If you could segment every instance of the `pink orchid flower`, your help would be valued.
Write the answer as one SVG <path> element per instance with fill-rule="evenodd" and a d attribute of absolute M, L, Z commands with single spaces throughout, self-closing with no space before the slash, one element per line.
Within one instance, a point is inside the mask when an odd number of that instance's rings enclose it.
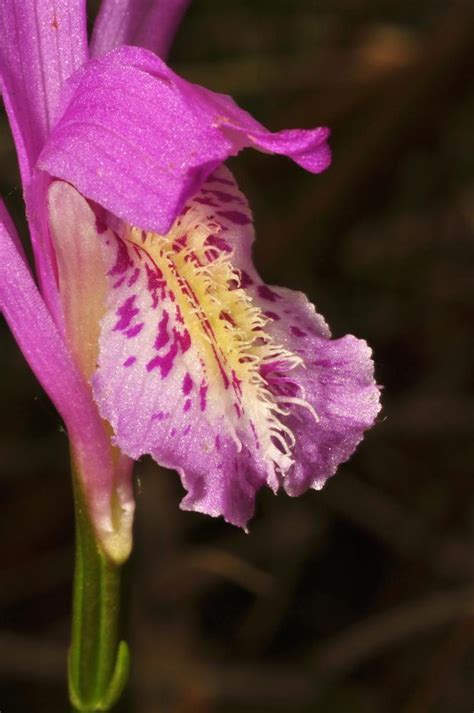
<path fill-rule="evenodd" d="M 151 454 L 159 464 L 178 470 L 187 493 L 181 507 L 217 516 L 244 528 L 253 511 L 256 491 L 265 484 L 295 496 L 310 488 L 318 489 L 353 452 L 379 411 L 379 390 L 374 381 L 371 352 L 366 343 L 350 335 L 332 341 L 327 325 L 303 294 L 263 284 L 250 259 L 253 231 L 251 211 L 224 162 L 245 147 L 288 156 L 309 172 L 322 172 L 330 162 L 326 128 L 269 132 L 230 98 L 190 83 L 173 72 L 152 50 L 165 55 L 187 1 L 104 0 L 89 47 L 87 42 L 85 6 L 83 0 L 3 0 L 0 9 L 0 63 L 1 89 L 17 148 L 37 275 L 35 282 L 8 214 L 1 207 L 0 248 L 0 306 L 25 357 L 65 422 L 75 465 L 99 542 L 107 556 L 119 563 L 130 554 L 133 511 L 132 464 L 144 454 Z"/>

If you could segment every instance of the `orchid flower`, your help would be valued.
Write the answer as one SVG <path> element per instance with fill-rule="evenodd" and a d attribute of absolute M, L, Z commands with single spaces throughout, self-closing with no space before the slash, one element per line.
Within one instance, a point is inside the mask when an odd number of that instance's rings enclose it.
<path fill-rule="evenodd" d="M 173 72 L 163 60 L 187 3 L 182 0 L 104 0 L 89 47 L 87 42 L 85 8 L 82 0 L 3 0 L 0 10 L 0 85 L 17 149 L 37 276 L 35 281 L 5 208 L 0 209 L 0 306 L 23 353 L 63 419 L 69 436 L 81 512 L 91 524 L 91 535 L 108 567 L 118 566 L 130 555 L 133 512 L 132 465 L 143 453 L 178 471 L 187 493 L 181 507 L 212 515 L 244 528 L 253 513 L 256 492 L 264 485 L 293 495 L 320 488 L 353 451 L 379 412 L 379 390 L 375 383 L 370 348 L 351 335 L 333 341 L 325 321 L 301 293 L 264 284 L 252 264 L 253 221 L 248 204 L 224 162 L 247 147 L 287 156 L 313 174 L 329 166 L 328 129 L 268 131 L 230 98 L 190 83 Z"/>

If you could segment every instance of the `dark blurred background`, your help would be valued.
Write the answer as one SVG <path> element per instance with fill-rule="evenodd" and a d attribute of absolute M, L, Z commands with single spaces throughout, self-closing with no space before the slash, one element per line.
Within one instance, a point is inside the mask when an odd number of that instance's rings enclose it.
<path fill-rule="evenodd" d="M 417 0 L 195 0 L 175 44 L 170 63 L 185 77 L 232 95 L 270 128 L 332 126 L 333 166 L 323 176 L 309 176 L 286 160 L 247 151 L 231 164 L 254 209 L 257 229 L 256 260 L 267 281 L 307 291 L 339 336 L 349 332 L 366 338 L 374 349 L 378 381 L 385 386 L 381 419 L 354 456 L 320 493 L 311 492 L 296 500 L 262 491 L 249 536 L 216 520 L 178 510 L 183 493 L 177 476 L 144 459 L 138 466 L 139 487 L 135 550 L 127 572 L 126 596 L 134 666 L 130 690 L 117 713 L 471 713 L 474 708 L 474 644 L 473 353 L 474 181 L 473 94 L 474 3 Z M 73 520 L 66 439 L 58 417 L 1 323 L 0 480 L 1 513 L 0 536 L 0 710 L 4 713 L 67 713 L 65 679 L 73 558 Z M 0 188 L 20 228 L 24 225 L 21 190 L 7 122 L 1 115 Z"/>

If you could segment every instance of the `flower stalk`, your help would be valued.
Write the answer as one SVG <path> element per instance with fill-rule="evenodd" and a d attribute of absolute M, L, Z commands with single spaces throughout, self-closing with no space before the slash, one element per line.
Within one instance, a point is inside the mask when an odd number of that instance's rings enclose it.
<path fill-rule="evenodd" d="M 84 712 L 109 711 L 118 700 L 127 681 L 129 670 L 129 650 L 126 642 L 119 638 L 121 566 L 111 561 L 104 555 L 99 546 L 86 507 L 81 485 L 76 470 L 73 464 L 73 480 L 76 527 L 76 558 L 73 593 L 73 609 L 72 640 L 69 655 L 68 671 L 70 700 L 74 710 Z"/>

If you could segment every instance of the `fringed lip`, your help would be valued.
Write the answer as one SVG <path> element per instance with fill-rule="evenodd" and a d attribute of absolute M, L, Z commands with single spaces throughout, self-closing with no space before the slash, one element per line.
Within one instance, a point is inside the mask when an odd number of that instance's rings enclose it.
<path fill-rule="evenodd" d="M 351 336 L 332 341 L 326 324 L 302 294 L 263 284 L 250 260 L 253 232 L 251 212 L 228 170 L 221 168 L 209 177 L 194 198 L 188 201 L 168 235 L 158 235 L 109 220 L 110 227 L 102 233 L 109 282 L 107 311 L 102 321 L 98 368 L 93 379 L 94 393 L 102 415 L 112 424 L 116 444 L 134 459 L 148 452 L 161 464 L 177 470 L 188 492 L 181 506 L 216 516 L 244 527 L 254 511 L 255 493 L 264 485 L 293 494 L 319 487 L 353 451 L 379 410 L 379 392 L 373 378 L 373 365 L 365 343 Z"/>

